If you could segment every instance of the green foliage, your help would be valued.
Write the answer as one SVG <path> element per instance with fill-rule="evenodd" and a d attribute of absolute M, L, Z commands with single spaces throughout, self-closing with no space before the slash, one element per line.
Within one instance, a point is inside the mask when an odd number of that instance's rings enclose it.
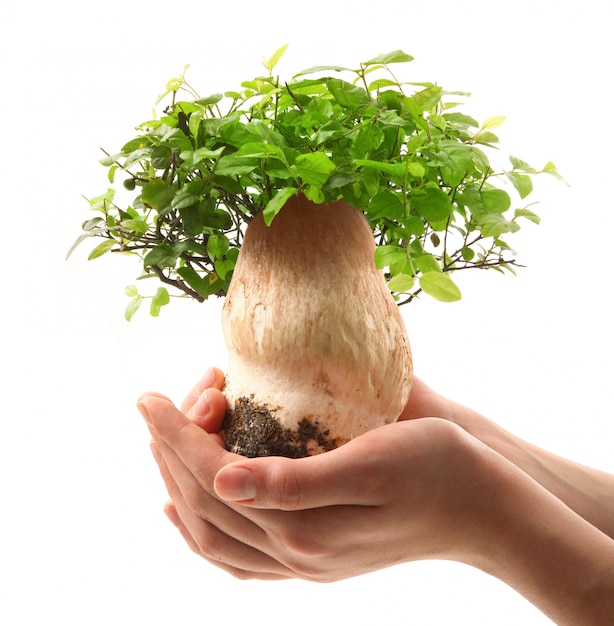
<path fill-rule="evenodd" d="M 102 159 L 112 187 L 89 202 L 96 216 L 86 221 L 76 245 L 91 236 L 104 239 L 89 254 L 91 260 L 111 251 L 136 254 L 143 260 L 143 278 L 152 276 L 199 301 L 227 292 L 247 222 L 260 211 L 269 225 L 291 196 L 301 193 L 318 204 L 342 198 L 366 214 L 377 245 L 375 260 L 400 305 L 411 300 L 422 291 L 441 301 L 456 301 L 462 296 L 449 274 L 457 269 L 484 268 L 512 271 L 516 264 L 506 238 L 520 229 L 523 219 L 538 224 L 540 218 L 523 203 L 533 190 L 533 177 L 541 172 L 559 176 L 551 162 L 539 171 L 513 156 L 508 169 L 495 171 L 487 154 L 499 141 L 493 130 L 503 123 L 503 117 L 491 117 L 481 124 L 459 109 L 468 94 L 448 92 L 434 83 L 411 83 L 400 80 L 390 66 L 409 63 L 413 58 L 400 50 L 378 56 L 354 69 L 322 65 L 298 73 L 287 83 L 272 74 L 285 49 L 285 45 L 262 63 L 269 73 L 241 83 L 240 90 L 200 97 L 182 75 L 169 81 L 158 101 L 171 97 L 160 116 L 138 125 L 137 134 L 116 153 Z M 150 313 L 157 316 L 170 297 L 167 290 L 161 287 L 151 301 Z M 130 319 L 144 299 L 133 286 L 125 318 Z"/>

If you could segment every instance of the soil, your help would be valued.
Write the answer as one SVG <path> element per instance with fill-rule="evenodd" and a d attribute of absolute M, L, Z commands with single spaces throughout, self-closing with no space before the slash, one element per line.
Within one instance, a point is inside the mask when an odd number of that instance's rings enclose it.
<path fill-rule="evenodd" d="M 334 449 L 338 446 L 336 439 L 329 437 L 329 431 L 321 428 L 319 422 L 308 416 L 302 418 L 296 430 L 282 427 L 276 418 L 274 409 L 266 405 L 255 403 L 252 398 L 242 397 L 235 401 L 234 410 L 227 410 L 221 433 L 228 450 L 248 457 L 281 456 L 292 458 L 299 458 Z"/>

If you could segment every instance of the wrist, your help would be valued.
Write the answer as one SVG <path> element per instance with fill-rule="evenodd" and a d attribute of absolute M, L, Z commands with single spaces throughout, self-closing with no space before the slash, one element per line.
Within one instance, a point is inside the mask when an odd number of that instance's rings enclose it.
<path fill-rule="evenodd" d="M 519 438 L 485 417 L 459 406 L 456 414 L 463 414 L 462 420 L 467 431 L 519 468 L 588 522 L 614 540 L 614 507 L 606 504 L 612 500 L 611 496 L 614 485 L 614 478 L 610 475 L 563 458 Z"/>
<path fill-rule="evenodd" d="M 484 541 L 477 561 L 472 564 L 510 585 L 561 626 L 581 623 L 587 626 L 605 624 L 614 614 L 614 542 L 570 509 L 566 505 L 512 464 L 493 452 L 486 461 L 490 467 L 491 489 L 490 507 L 484 521 Z"/>

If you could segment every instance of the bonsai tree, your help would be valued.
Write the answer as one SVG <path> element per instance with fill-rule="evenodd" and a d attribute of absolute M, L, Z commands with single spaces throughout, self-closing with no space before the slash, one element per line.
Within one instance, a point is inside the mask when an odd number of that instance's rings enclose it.
<path fill-rule="evenodd" d="M 204 301 L 211 296 L 225 296 L 222 325 L 229 352 L 226 392 L 229 407 L 222 432 L 228 449 L 248 456 L 275 455 L 298 457 L 331 449 L 370 429 L 396 420 L 407 402 L 412 378 L 411 349 L 398 307 L 424 294 L 448 303 L 462 296 L 450 274 L 471 268 L 513 272 L 518 263 L 507 240 L 526 221 L 540 223 L 527 200 L 533 189 L 532 177 L 542 172 L 559 176 L 552 162 L 537 170 L 512 155 L 507 168 L 493 167 L 490 158 L 499 141 L 494 131 L 504 120 L 494 116 L 480 123 L 461 109 L 469 94 L 446 91 L 435 83 L 402 81 L 394 69 L 413 60 L 401 50 L 378 56 L 354 68 L 319 66 L 300 72 L 285 82 L 272 73 L 286 46 L 262 62 L 268 73 L 242 83 L 239 90 L 200 96 L 183 75 L 170 81 L 157 103 L 166 102 L 160 115 L 137 126 L 137 134 L 116 153 L 104 153 L 111 188 L 88 202 L 95 216 L 87 220 L 74 247 L 91 236 L 102 240 L 88 254 L 91 260 L 111 251 L 139 256 L 144 267 L 139 279 L 156 278 L 163 284 L 148 296 L 133 284 L 125 289 L 130 299 L 124 316 L 129 321 L 147 297 L 152 316 L 177 295 Z"/>

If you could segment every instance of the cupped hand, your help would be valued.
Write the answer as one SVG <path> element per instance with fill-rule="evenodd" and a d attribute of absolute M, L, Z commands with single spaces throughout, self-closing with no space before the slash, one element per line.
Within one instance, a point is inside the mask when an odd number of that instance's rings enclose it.
<path fill-rule="evenodd" d="M 165 397 L 154 394 L 143 395 L 138 404 L 148 423 L 155 443 L 152 447 L 172 501 L 165 510 L 194 552 L 240 578 L 274 579 L 295 577 L 318 581 L 339 580 L 402 562 L 426 558 L 446 558 L 470 562 L 486 550 L 486 519 L 492 492 L 488 480 L 490 463 L 499 461 L 492 452 L 451 421 L 435 418 L 411 419 L 373 430 L 330 452 L 302 459 L 268 458 L 248 459 L 225 451 L 217 432 L 226 406 L 219 403 L 224 376 L 214 370 L 210 398 L 199 407 L 202 385 L 198 385 L 179 410 Z"/>

